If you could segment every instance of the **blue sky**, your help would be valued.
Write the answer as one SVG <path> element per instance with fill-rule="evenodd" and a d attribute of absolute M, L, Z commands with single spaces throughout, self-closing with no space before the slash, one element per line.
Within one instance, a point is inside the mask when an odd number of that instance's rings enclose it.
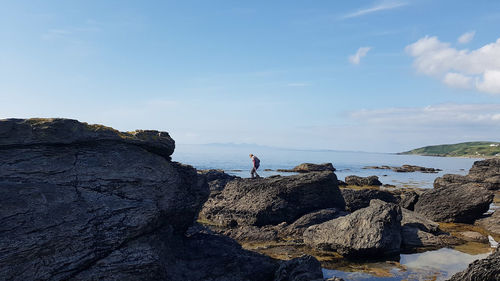
<path fill-rule="evenodd" d="M 0 1 L 0 118 L 23 117 L 64 117 L 111 126 L 121 130 L 156 129 L 168 131 L 178 143 L 250 143 L 283 147 L 396 152 L 426 145 L 476 140 L 500 141 L 500 40 L 500 1 L 434 1 L 428 0 L 356 1 L 27 1 Z"/>

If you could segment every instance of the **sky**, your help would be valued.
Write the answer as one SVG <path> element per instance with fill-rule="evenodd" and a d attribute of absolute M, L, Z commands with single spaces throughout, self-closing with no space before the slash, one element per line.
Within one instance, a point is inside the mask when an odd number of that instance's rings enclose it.
<path fill-rule="evenodd" d="M 427 145 L 479 140 L 500 142 L 500 1 L 414 0 L 318 1 L 126 1 L 65 0 L 57 1 L 0 1 L 0 118 L 61 117 L 110 126 L 120 130 L 153 129 L 167 131 L 179 144 L 242 143 L 291 148 L 348 150 L 382 152 L 399 152 Z"/>

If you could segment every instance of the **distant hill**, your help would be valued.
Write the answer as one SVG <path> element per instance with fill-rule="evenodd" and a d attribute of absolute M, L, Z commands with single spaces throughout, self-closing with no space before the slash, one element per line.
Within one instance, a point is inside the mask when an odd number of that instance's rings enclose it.
<path fill-rule="evenodd" d="M 432 156 L 464 157 L 483 157 L 500 156 L 500 142 L 464 142 L 465 143 L 439 145 L 428 146 L 404 152 L 397 154 L 403 154 L 407 155 L 411 154 L 415 155 Z"/>

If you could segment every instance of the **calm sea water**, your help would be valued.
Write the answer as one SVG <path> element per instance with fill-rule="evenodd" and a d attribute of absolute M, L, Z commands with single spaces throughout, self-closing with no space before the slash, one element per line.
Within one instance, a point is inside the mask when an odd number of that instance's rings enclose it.
<path fill-rule="evenodd" d="M 243 145 L 177 145 L 173 158 L 176 161 L 191 165 L 199 169 L 222 169 L 231 174 L 249 178 L 252 164 L 248 154 L 252 153 L 258 156 L 261 161 L 259 172 L 260 176 L 267 176 L 279 174 L 285 175 L 290 173 L 281 173 L 273 171 L 264 171 L 264 169 L 289 169 L 301 163 L 320 163 L 331 162 L 337 170 L 336 175 L 342 180 L 349 175 L 368 176 L 377 175 L 382 183 L 395 185 L 401 187 L 414 187 L 431 188 L 435 178 L 446 173 L 461 174 L 466 174 L 474 162 L 480 159 L 437 157 L 359 152 L 333 151 L 295 150 Z M 367 166 L 379 166 L 383 165 L 394 166 L 400 166 L 404 164 L 408 164 L 440 169 L 444 171 L 434 174 L 429 174 L 417 172 L 411 173 L 398 173 L 390 170 L 362 169 Z"/>

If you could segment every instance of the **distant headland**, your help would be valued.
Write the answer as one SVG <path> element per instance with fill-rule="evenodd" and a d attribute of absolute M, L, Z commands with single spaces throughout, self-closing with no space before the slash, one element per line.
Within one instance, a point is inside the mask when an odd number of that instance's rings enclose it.
<path fill-rule="evenodd" d="M 404 155 L 415 155 L 432 156 L 455 157 L 491 157 L 500 156 L 500 142 L 494 142 L 481 141 L 477 142 L 466 142 L 454 144 L 450 144 L 427 146 L 419 148 L 404 152 L 398 153 Z"/>

